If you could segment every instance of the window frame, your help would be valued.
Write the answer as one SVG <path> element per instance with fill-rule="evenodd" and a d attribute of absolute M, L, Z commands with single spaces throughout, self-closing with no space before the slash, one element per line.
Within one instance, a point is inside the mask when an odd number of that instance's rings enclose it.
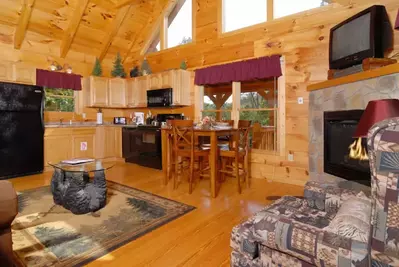
<path fill-rule="evenodd" d="M 44 107 L 44 112 L 48 112 L 65 113 L 65 114 L 72 113 L 76 113 L 77 109 L 78 109 L 77 106 L 79 101 L 77 93 L 78 92 L 72 89 L 65 89 L 67 90 L 72 90 L 73 94 L 72 96 L 56 95 L 57 94 L 48 93 L 47 94 L 46 89 L 58 89 L 60 88 L 44 88 L 45 92 L 44 102 L 46 102 L 47 95 L 48 96 L 55 98 L 65 99 L 65 98 L 69 99 L 73 99 L 74 103 L 74 106 L 73 111 L 64 111 L 58 110 L 52 111 L 46 110 L 46 107 Z M 64 90 L 64 89 L 60 89 L 62 90 Z"/>
<path fill-rule="evenodd" d="M 285 76 L 286 64 L 285 57 L 281 56 L 280 58 L 282 74 L 276 81 L 278 90 L 277 99 L 277 108 L 262 108 L 256 110 L 276 110 L 277 118 L 275 116 L 276 134 L 276 149 L 273 151 L 258 149 L 251 149 L 252 153 L 263 154 L 270 154 L 274 155 L 285 156 L 285 139 L 286 133 L 285 126 L 286 118 L 285 114 L 286 102 L 286 80 Z M 232 101 L 231 118 L 235 123 L 235 127 L 237 127 L 241 111 L 250 110 L 248 109 L 241 109 L 241 82 L 232 82 Z M 195 120 L 198 121 L 202 120 L 202 115 L 204 111 L 214 112 L 229 111 L 227 110 L 204 110 L 204 96 L 205 86 L 195 85 L 195 101 L 194 106 Z"/>
<path fill-rule="evenodd" d="M 191 45 L 195 43 L 196 29 L 196 14 L 194 6 L 196 0 L 177 0 L 170 5 L 165 8 L 160 16 L 158 21 L 153 29 L 151 37 L 148 40 L 146 44 L 141 51 L 141 55 L 151 54 L 160 52 L 165 50 L 172 49 L 187 45 Z M 167 43 L 168 45 L 168 33 L 169 23 L 168 19 L 171 14 L 178 5 L 183 6 L 185 1 L 192 1 L 192 22 L 191 37 L 192 41 L 190 43 L 182 44 L 168 48 Z M 160 43 L 160 51 L 154 51 L 148 52 L 152 44 L 159 39 Z M 176 12 L 176 16 L 177 16 L 179 12 Z"/>
<path fill-rule="evenodd" d="M 218 18 L 217 22 L 218 32 L 219 37 L 224 37 L 244 32 L 249 30 L 258 28 L 266 25 L 271 22 L 281 20 L 288 19 L 296 17 L 301 16 L 310 12 L 312 14 L 315 10 L 319 10 L 328 7 L 332 5 L 332 2 L 324 6 L 317 7 L 303 11 L 295 13 L 285 16 L 277 18 L 274 18 L 274 2 L 279 0 L 264 0 L 267 1 L 267 10 L 266 15 L 267 13 L 266 21 L 256 24 L 244 27 L 231 31 L 225 32 L 223 23 L 224 19 L 223 0 L 218 0 L 217 7 Z"/>

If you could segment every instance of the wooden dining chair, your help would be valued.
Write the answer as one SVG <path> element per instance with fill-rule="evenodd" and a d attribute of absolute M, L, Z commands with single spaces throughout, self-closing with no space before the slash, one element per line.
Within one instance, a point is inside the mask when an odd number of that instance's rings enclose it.
<path fill-rule="evenodd" d="M 194 130 L 194 124 L 192 120 L 173 120 L 171 124 L 172 126 L 173 139 L 172 141 L 174 165 L 174 173 L 173 178 L 174 188 L 177 189 L 177 177 L 179 173 L 183 174 L 184 164 L 184 160 L 188 160 L 189 166 L 188 165 L 189 173 L 189 192 L 191 195 L 193 187 L 194 169 L 194 164 L 196 159 L 200 161 L 205 158 L 209 158 L 209 149 L 202 149 L 198 144 L 195 139 Z M 197 164 L 200 166 L 199 169 L 200 175 L 203 171 L 201 168 L 202 164 Z M 180 163 L 179 159 L 183 159 Z"/>
<path fill-rule="evenodd" d="M 228 149 L 220 149 L 219 153 L 221 161 L 221 168 L 219 171 L 221 174 L 221 180 L 224 181 L 226 175 L 234 176 L 237 180 L 238 191 L 241 195 L 241 177 L 244 177 L 244 182 L 248 177 L 248 162 L 249 138 L 249 134 L 251 127 L 251 121 L 244 120 L 240 120 L 238 124 L 238 132 L 234 136 L 233 145 L 228 147 Z M 240 168 L 240 163 L 242 167 Z"/>

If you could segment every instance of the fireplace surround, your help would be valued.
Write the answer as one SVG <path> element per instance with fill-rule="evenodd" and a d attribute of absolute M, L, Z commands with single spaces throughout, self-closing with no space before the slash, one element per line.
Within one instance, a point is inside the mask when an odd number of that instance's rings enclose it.
<path fill-rule="evenodd" d="M 324 112 L 324 172 L 333 175 L 343 178 L 350 181 L 353 181 L 370 186 L 370 174 L 369 161 L 367 160 L 353 159 L 349 156 L 349 146 L 358 138 L 353 138 L 353 134 L 355 133 L 358 123 L 364 111 L 365 110 L 349 110 L 345 111 L 336 111 Z M 362 147 L 366 148 L 366 139 L 362 137 Z"/>
<path fill-rule="evenodd" d="M 394 98 L 399 99 L 399 74 L 392 74 L 354 82 L 311 90 L 309 96 L 309 145 L 308 149 L 309 153 L 309 179 L 321 182 L 345 182 L 348 180 L 337 174 L 333 174 L 325 168 L 324 139 L 324 113 L 329 112 L 342 111 L 361 110 L 365 109 L 369 101 L 373 100 Z"/>

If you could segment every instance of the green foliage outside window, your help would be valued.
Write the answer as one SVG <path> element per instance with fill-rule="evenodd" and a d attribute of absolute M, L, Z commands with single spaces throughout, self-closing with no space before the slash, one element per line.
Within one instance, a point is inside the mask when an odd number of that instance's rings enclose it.
<path fill-rule="evenodd" d="M 45 111 L 49 111 L 70 112 L 74 112 L 75 104 L 74 95 L 74 91 L 70 89 L 62 89 L 46 88 L 45 91 L 46 95 L 45 96 Z"/>

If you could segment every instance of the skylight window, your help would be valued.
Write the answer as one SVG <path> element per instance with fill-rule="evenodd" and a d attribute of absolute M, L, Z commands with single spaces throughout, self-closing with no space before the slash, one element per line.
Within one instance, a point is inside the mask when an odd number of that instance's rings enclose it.
<path fill-rule="evenodd" d="M 169 48 L 184 44 L 191 43 L 192 41 L 192 0 L 185 0 L 179 2 L 172 11 L 168 17 L 168 23 L 169 25 L 167 35 L 167 48 Z"/>
<path fill-rule="evenodd" d="M 305 11 L 308 10 L 328 4 L 327 3 L 327 1 L 315 0 L 302 0 L 298 1 L 288 0 L 274 0 L 274 18 L 278 18 Z"/>
<path fill-rule="evenodd" d="M 222 0 L 223 10 L 223 32 L 228 32 L 232 31 L 246 27 L 264 22 L 266 22 L 267 18 L 267 0 L 253 0 L 249 1 L 237 0 Z"/>

